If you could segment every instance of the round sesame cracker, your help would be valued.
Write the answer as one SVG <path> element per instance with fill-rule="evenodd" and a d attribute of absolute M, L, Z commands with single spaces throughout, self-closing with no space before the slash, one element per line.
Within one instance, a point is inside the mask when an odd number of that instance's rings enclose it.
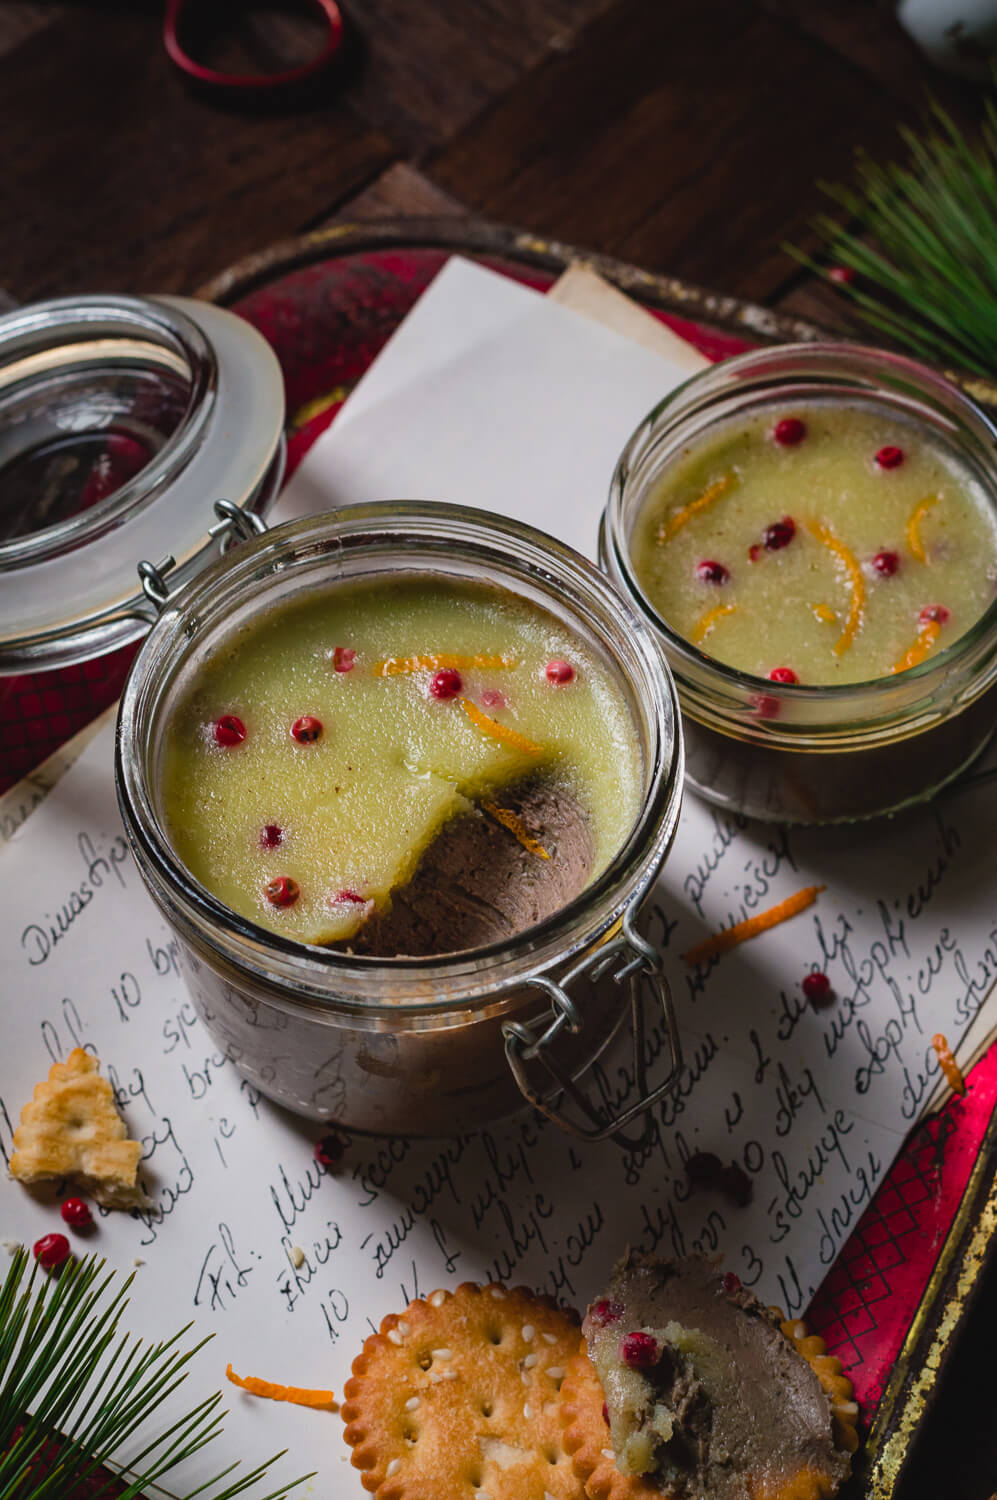
<path fill-rule="evenodd" d="M 382 1500 L 568 1500 L 584 1500 L 584 1491 L 563 1445 L 560 1388 L 567 1362 L 579 1347 L 578 1317 L 526 1289 L 464 1283 L 453 1292 L 438 1291 L 385 1318 L 378 1333 L 368 1337 L 345 1386 L 342 1413 L 353 1465 L 361 1470 L 363 1486 Z"/>

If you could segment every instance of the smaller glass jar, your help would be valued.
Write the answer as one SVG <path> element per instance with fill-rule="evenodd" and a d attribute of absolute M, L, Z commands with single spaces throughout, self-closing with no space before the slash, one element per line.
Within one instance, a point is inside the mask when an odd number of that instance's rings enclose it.
<path fill-rule="evenodd" d="M 914 422 L 965 465 L 997 513 L 997 428 L 972 402 L 930 369 L 903 357 L 858 346 L 820 343 L 772 347 L 737 357 L 694 376 L 663 400 L 638 427 L 618 460 L 600 533 L 600 562 L 613 581 L 656 630 L 676 679 L 685 730 L 688 786 L 707 800 L 758 818 L 807 824 L 847 822 L 894 812 L 929 799 L 977 758 L 994 731 L 997 699 L 997 601 L 953 644 L 909 670 L 850 685 L 812 686 L 774 682 L 723 664 L 674 631 L 645 595 L 632 561 L 632 540 L 637 517 L 673 463 L 720 424 L 773 407 L 839 403 L 875 407 Z"/>
<path fill-rule="evenodd" d="M 281 526 L 246 542 L 169 599 L 138 655 L 121 701 L 115 771 L 121 809 L 138 866 L 157 907 L 180 941 L 189 989 L 205 1025 L 240 1071 L 271 1098 L 300 1114 L 365 1131 L 418 1135 L 453 1134 L 514 1111 L 528 1101 L 589 1139 L 617 1133 L 675 1083 L 680 1057 L 674 1019 L 657 955 L 632 924 L 673 842 L 681 802 L 683 750 L 673 683 L 659 643 L 594 567 L 549 537 L 503 518 L 450 506 L 404 502 L 357 506 Z M 291 941 L 233 913 L 191 877 L 173 851 L 165 829 L 159 767 L 164 725 L 199 662 L 223 639 L 255 617 L 340 581 L 376 580 L 381 586 L 411 575 L 482 582 L 517 595 L 561 619 L 614 676 L 630 711 L 641 770 L 642 804 L 636 823 L 610 865 L 559 912 L 506 941 L 440 957 L 373 959 Z M 609 1042 L 629 1008 L 632 1018 L 637 1098 L 615 1119 L 606 1118 L 587 1099 L 579 1078 Z M 652 1090 L 644 1077 L 642 1019 L 647 980 L 673 1053 L 667 1077 Z"/>

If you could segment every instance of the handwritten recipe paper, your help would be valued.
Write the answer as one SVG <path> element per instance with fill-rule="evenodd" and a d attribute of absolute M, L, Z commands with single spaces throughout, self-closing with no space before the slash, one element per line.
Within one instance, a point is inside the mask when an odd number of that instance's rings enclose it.
<path fill-rule="evenodd" d="M 103 1215 L 86 1244 L 136 1276 L 126 1323 L 147 1338 L 168 1336 L 189 1319 L 217 1337 L 198 1358 L 184 1403 L 224 1384 L 224 1366 L 289 1384 L 342 1387 L 367 1332 L 414 1295 L 475 1278 L 525 1283 L 581 1306 L 598 1291 L 626 1243 L 666 1255 L 703 1249 L 792 1315 L 805 1308 L 935 1085 L 939 1069 L 929 1038 L 942 1030 L 955 1046 L 978 1011 L 997 973 L 997 914 L 990 852 L 997 805 L 994 781 L 973 780 L 918 815 L 854 830 L 782 830 L 721 813 L 688 796 L 676 844 L 643 922 L 663 956 L 675 997 L 687 1063 L 677 1090 L 657 1111 L 653 1141 L 639 1153 L 581 1145 L 532 1114 L 448 1141 L 352 1139 L 340 1170 L 324 1171 L 311 1152 L 322 1128 L 284 1114 L 245 1083 L 199 1024 L 180 977 L 176 946 L 145 893 L 123 836 L 112 787 L 112 729 L 103 729 L 0 854 L 0 969 L 4 1004 L 0 1076 L 0 1147 L 7 1156 L 20 1108 L 52 1063 L 80 1044 L 97 1052 L 133 1134 L 142 1140 L 151 1210 Z M 452 262 L 390 344 L 289 490 L 289 509 L 367 498 L 367 457 L 379 465 L 374 492 L 499 505 L 505 482 L 524 515 L 591 553 L 611 466 L 630 429 L 677 375 L 660 359 L 489 273 Z M 172 1484 L 182 1495 L 236 1454 L 247 1466 L 290 1446 L 271 1483 L 315 1468 L 312 1496 L 362 1494 L 335 1416 L 258 1401 L 233 1389 L 218 1458 L 202 1454 Z M 678 955 L 704 936 L 813 882 L 827 885 L 814 908 L 711 964 L 691 970 Z M 26 1242 L 59 1227 L 53 1197 L 0 1183 L 0 1236 Z M 743 1209 L 708 1191 L 690 1193 L 682 1163 L 697 1149 L 740 1163 L 754 1185 Z M 625 1051 L 605 1058 L 596 1085 L 613 1106 L 629 1093 Z M 818 1012 L 803 1000 L 799 981 L 813 965 L 829 972 L 836 1001 Z M 493 412 L 486 473 L 466 423 Z M 514 422 L 542 407 L 523 454 Z M 565 483 L 551 445 L 572 450 Z M 418 345 L 434 367 L 423 382 Z"/>

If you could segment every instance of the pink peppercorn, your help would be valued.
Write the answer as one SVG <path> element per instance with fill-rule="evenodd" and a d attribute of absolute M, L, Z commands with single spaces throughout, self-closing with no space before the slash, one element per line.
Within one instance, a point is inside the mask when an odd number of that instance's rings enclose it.
<path fill-rule="evenodd" d="M 59 1232 L 42 1236 L 33 1246 L 33 1254 L 40 1265 L 47 1271 L 55 1270 L 64 1264 L 69 1258 L 71 1252 L 68 1239 Z"/>
<path fill-rule="evenodd" d="M 776 443 L 782 446 L 796 446 L 805 438 L 807 429 L 803 421 L 793 416 L 779 420 L 773 430 L 773 437 Z"/>
<path fill-rule="evenodd" d="M 588 1311 L 588 1319 L 598 1326 L 604 1326 L 620 1321 L 624 1311 L 623 1305 L 615 1299 L 603 1298 L 593 1303 Z"/>
<path fill-rule="evenodd" d="M 794 538 L 796 531 L 796 524 L 792 517 L 786 516 L 779 521 L 773 523 L 766 528 L 763 534 L 764 547 L 769 551 L 780 550 L 789 544 Z"/>
<path fill-rule="evenodd" d="M 885 469 L 892 469 L 900 466 L 904 461 L 905 455 L 902 449 L 893 445 L 885 445 L 875 454 L 875 461 L 878 467 Z"/>
<path fill-rule="evenodd" d="M 643 1332 L 638 1331 L 623 1335 L 619 1347 L 619 1360 L 631 1368 L 650 1368 L 657 1364 L 661 1357 L 661 1349 L 656 1338 Z"/>
<path fill-rule="evenodd" d="M 849 266 L 836 266 L 829 267 L 827 273 L 828 279 L 834 283 L 841 285 L 848 285 L 854 282 L 856 278 L 856 273 L 855 269 Z"/>
<path fill-rule="evenodd" d="M 62 1219 L 71 1226 L 80 1229 L 89 1227 L 93 1222 L 92 1213 L 87 1203 L 79 1197 L 74 1197 L 65 1200 L 62 1204 L 60 1211 Z"/>
<path fill-rule="evenodd" d="M 290 731 L 292 737 L 298 742 L 304 744 L 313 743 L 319 739 L 323 732 L 323 725 L 319 719 L 310 715 L 304 715 L 295 720 Z"/>
<path fill-rule="evenodd" d="M 722 1283 L 722 1289 L 726 1295 L 731 1295 L 742 1289 L 742 1283 L 739 1277 L 734 1272 L 728 1272 L 723 1276 Z"/>
<path fill-rule="evenodd" d="M 278 876 L 267 884 L 264 891 L 267 901 L 272 905 L 279 908 L 285 908 L 294 904 L 300 896 L 300 887 L 294 879 L 288 876 Z"/>
<path fill-rule="evenodd" d="M 345 1145 L 339 1136 L 331 1132 L 315 1144 L 314 1151 L 315 1160 L 322 1166 L 328 1170 L 332 1170 L 342 1159 L 345 1153 Z"/>
<path fill-rule="evenodd" d="M 231 748 L 244 741 L 247 733 L 245 725 L 241 719 L 234 715 L 223 715 L 214 724 L 213 732 L 216 743 L 223 748 Z"/>
<path fill-rule="evenodd" d="M 333 649 L 333 668 L 338 673 L 347 673 L 353 670 L 355 663 L 356 649 L 338 646 Z"/>
<path fill-rule="evenodd" d="M 922 608 L 919 613 L 918 620 L 922 626 L 932 622 L 943 626 L 950 618 L 950 611 L 942 604 L 930 604 Z"/>
<path fill-rule="evenodd" d="M 429 692 L 432 697 L 442 701 L 452 699 L 461 693 L 463 686 L 461 675 L 455 668 L 445 668 L 435 673 L 429 684 Z"/>
<path fill-rule="evenodd" d="M 260 831 L 259 842 L 262 849 L 271 850 L 282 845 L 284 837 L 284 831 L 280 825 L 271 824 L 266 826 Z"/>
<path fill-rule="evenodd" d="M 899 565 L 899 557 L 895 551 L 885 550 L 876 554 L 872 560 L 872 565 L 876 572 L 884 577 L 891 577 L 897 572 Z"/>
<path fill-rule="evenodd" d="M 831 992 L 831 983 L 827 974 L 816 970 L 807 974 L 801 982 L 801 987 L 806 998 L 814 1005 L 819 1005 L 827 1000 Z"/>
<path fill-rule="evenodd" d="M 547 680 L 556 685 L 561 685 L 569 683 L 574 679 L 575 669 L 570 663 L 562 659 L 554 659 L 548 663 L 545 669 L 545 673 Z"/>
<path fill-rule="evenodd" d="M 722 585 L 729 581 L 730 573 L 727 567 L 718 561 L 707 559 L 699 562 L 696 567 L 696 573 L 700 580 L 711 584 Z"/>

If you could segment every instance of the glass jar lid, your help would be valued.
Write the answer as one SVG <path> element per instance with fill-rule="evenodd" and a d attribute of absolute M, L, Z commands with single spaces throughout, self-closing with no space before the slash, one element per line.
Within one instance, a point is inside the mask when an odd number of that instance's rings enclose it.
<path fill-rule="evenodd" d="M 143 559 L 169 575 L 171 589 L 192 577 L 217 552 L 214 501 L 223 498 L 242 511 L 263 512 L 275 496 L 283 466 L 283 382 L 276 356 L 257 330 L 230 312 L 189 299 L 95 296 L 43 302 L 0 318 L 0 673 L 59 666 L 96 656 L 136 640 L 148 630 L 152 615 L 135 570 Z"/>

